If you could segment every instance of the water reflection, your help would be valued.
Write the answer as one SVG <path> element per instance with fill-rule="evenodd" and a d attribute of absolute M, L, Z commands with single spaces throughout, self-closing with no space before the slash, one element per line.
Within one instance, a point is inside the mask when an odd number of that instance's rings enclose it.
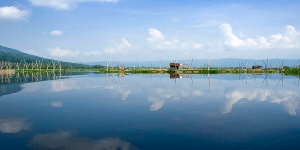
<path fill-rule="evenodd" d="M 69 90 L 75 89 L 79 89 L 81 88 L 76 85 L 76 81 L 72 80 L 65 81 L 57 80 L 56 81 L 52 81 L 51 84 L 51 89 L 48 91 L 53 92 L 59 92 Z"/>
<path fill-rule="evenodd" d="M 265 74 L 246 77 L 232 74 L 212 75 L 188 75 L 181 78 L 171 79 L 169 74 L 154 74 L 150 75 L 140 74 L 91 74 L 79 76 L 67 76 L 62 80 L 52 80 L 44 82 L 34 82 L 7 84 L 0 85 L 6 92 L 1 93 L 15 93 L 0 97 L 0 135 L 0 139 L 8 140 L 21 143 L 18 148 L 11 148 L 18 144 L 6 143 L 0 145 L 0 149 L 135 149 L 135 147 L 142 149 L 258 149 L 265 146 L 270 149 L 274 148 L 274 141 L 281 141 L 285 139 L 292 139 L 278 143 L 282 144 L 288 142 L 294 144 L 299 142 L 300 128 L 299 110 L 300 102 L 299 87 L 297 83 L 299 77 L 286 76 L 282 77 L 277 73 L 265 79 Z M 16 85 L 16 90 L 9 90 Z"/>
<path fill-rule="evenodd" d="M 7 119 L 0 119 L 0 131 L 3 133 L 17 133 L 23 130 L 29 130 L 31 127 L 30 123 L 28 123 L 28 118 L 9 118 Z"/>
<path fill-rule="evenodd" d="M 280 90 L 262 89 L 256 88 L 258 89 L 233 89 L 226 91 L 225 95 L 226 101 L 227 101 L 223 107 L 220 111 L 225 114 L 226 113 L 230 113 L 232 110 L 234 104 L 243 99 L 245 99 L 251 101 L 267 101 L 271 103 L 274 103 L 283 105 L 287 112 L 291 115 L 297 115 L 296 110 L 298 110 L 299 106 L 299 93 L 298 91 L 286 90 Z"/>
<path fill-rule="evenodd" d="M 4 95 L 6 95 L 18 92 L 22 90 L 21 86 L 17 84 L 10 84 L 8 85 L 0 85 L 0 97 Z"/>
<path fill-rule="evenodd" d="M 24 73 L 8 74 L 0 74 L 0 96 L 6 95 L 14 93 L 19 92 L 22 90 L 25 92 L 35 92 L 41 88 L 39 82 L 43 81 L 58 80 L 52 82 L 52 88 L 48 91 L 53 92 L 58 92 L 66 90 L 77 89 L 80 87 L 76 87 L 74 81 L 69 81 L 65 82 L 60 79 L 66 79 L 71 78 L 71 76 L 77 75 L 81 75 L 88 74 L 85 72 L 72 72 L 61 74 L 63 73 L 44 73 L 38 72 L 34 73 L 30 73 L 22 72 Z M 26 83 L 34 83 L 32 84 L 24 84 Z"/>
<path fill-rule="evenodd" d="M 64 73 L 58 72 L 34 72 L 30 73 L 26 72 L 21 72 L 23 73 L 9 74 L 0 74 L 0 85 L 14 83 L 22 83 L 37 82 L 51 80 L 56 80 L 60 79 L 67 78 L 70 76 L 77 75 L 81 75 L 88 74 L 88 72 L 68 72 Z"/>
<path fill-rule="evenodd" d="M 52 102 L 49 104 L 53 107 L 63 107 L 63 104 L 65 103 L 58 101 L 54 101 L 56 102 Z"/>
<path fill-rule="evenodd" d="M 85 138 L 77 137 L 75 133 L 71 131 L 58 131 L 58 132 L 43 134 L 36 134 L 31 140 L 29 144 L 30 147 L 34 149 L 53 149 L 74 150 L 84 150 L 82 149 L 91 150 L 118 150 L 116 149 L 124 150 L 128 150 L 135 149 L 130 143 L 122 140 L 116 137 L 112 137 L 100 139 L 98 140 Z"/>
<path fill-rule="evenodd" d="M 170 87 L 170 84 L 163 84 L 153 81 L 149 82 L 149 77 L 141 81 L 151 85 L 143 87 L 147 94 L 148 95 L 147 100 L 150 104 L 149 111 L 157 111 L 163 108 L 166 103 L 177 101 L 198 99 L 203 100 L 207 99 L 226 100 L 219 110 L 224 114 L 230 113 L 238 102 L 244 100 L 261 102 L 265 101 L 274 104 L 282 105 L 288 114 L 292 115 L 296 115 L 299 107 L 299 94 L 298 90 L 294 88 L 289 88 L 293 85 L 290 84 L 291 79 L 295 80 L 299 77 L 286 77 L 288 85 L 286 85 L 285 89 L 276 89 L 279 83 L 283 83 L 284 78 L 281 73 L 279 76 L 274 75 L 273 79 L 268 75 L 256 75 L 251 79 L 247 74 L 239 75 L 241 74 L 233 75 L 224 75 L 223 84 L 221 81 L 221 75 L 207 75 L 194 76 L 192 84 L 188 79 L 179 79 L 184 77 L 178 74 L 174 75 L 169 75 L 171 79 L 179 78 L 175 86 Z M 133 88 L 139 88 L 144 85 L 133 87 L 128 87 L 129 83 L 121 83 L 115 82 L 119 80 L 110 75 L 113 79 L 107 79 L 111 81 L 105 88 L 114 91 L 112 95 L 116 96 L 119 92 L 122 100 L 126 99 L 131 90 L 138 91 Z M 242 85 L 237 79 L 247 81 Z M 268 82 L 267 87 L 261 88 L 264 84 L 265 81 Z M 192 78 L 192 75 L 185 75 L 184 78 Z M 208 82 L 204 83 L 206 79 Z"/>

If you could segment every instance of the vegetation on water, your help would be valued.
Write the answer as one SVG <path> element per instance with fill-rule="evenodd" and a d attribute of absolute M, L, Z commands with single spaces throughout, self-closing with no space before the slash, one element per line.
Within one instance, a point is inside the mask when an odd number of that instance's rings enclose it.
<path fill-rule="evenodd" d="M 287 75 L 300 75 L 300 69 L 298 68 L 288 68 L 282 69 L 278 68 L 258 69 L 251 69 L 231 68 L 209 68 L 211 69 L 205 68 L 194 68 L 184 69 L 164 68 L 139 68 L 137 69 L 129 68 L 125 70 L 121 70 L 117 68 L 108 68 L 110 69 L 105 68 L 101 68 L 99 71 L 103 73 L 146 73 L 144 74 L 151 73 L 163 73 L 190 74 L 221 74 L 219 73 L 226 74 L 234 74 L 247 73 L 254 74 L 273 73 L 283 73 Z"/>

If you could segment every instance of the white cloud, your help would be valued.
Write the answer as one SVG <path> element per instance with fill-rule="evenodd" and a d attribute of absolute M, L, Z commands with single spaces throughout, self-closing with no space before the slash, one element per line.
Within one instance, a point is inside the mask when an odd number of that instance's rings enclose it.
<path fill-rule="evenodd" d="M 51 35 L 55 35 L 58 36 L 63 35 L 63 32 L 59 30 L 54 30 L 50 32 Z"/>
<path fill-rule="evenodd" d="M 158 44 L 157 48 L 160 49 L 172 49 L 180 47 L 179 46 L 179 42 L 180 44 L 179 40 L 175 39 L 171 41 L 163 41 Z"/>
<path fill-rule="evenodd" d="M 164 36 L 163 35 L 159 30 L 150 28 L 149 27 L 148 32 L 150 35 L 150 36 L 151 37 L 147 38 L 148 42 L 152 43 L 155 42 L 164 40 Z"/>
<path fill-rule="evenodd" d="M 108 47 L 110 48 L 105 48 L 104 51 L 104 53 L 109 54 L 116 54 L 118 50 L 116 48 Z"/>
<path fill-rule="evenodd" d="M 165 40 L 165 38 L 161 31 L 160 31 L 156 29 L 149 28 L 148 31 L 148 32 L 150 36 L 147 40 L 149 43 L 155 46 L 154 48 L 162 50 L 179 50 L 177 49 L 186 50 L 199 49 L 203 48 L 203 45 L 198 43 L 190 42 L 181 42 L 177 39 L 169 40 Z"/>
<path fill-rule="evenodd" d="M 103 53 L 99 51 L 91 51 L 90 52 L 86 52 L 83 54 L 87 56 L 96 55 L 101 55 Z"/>
<path fill-rule="evenodd" d="M 115 3 L 119 1 L 117 0 L 30 0 L 31 4 L 35 6 L 41 6 L 53 8 L 57 10 L 68 10 L 76 8 L 78 6 L 75 4 L 79 3 L 86 2 L 108 2 Z"/>
<path fill-rule="evenodd" d="M 120 48 L 130 47 L 131 46 L 131 42 L 130 44 L 125 38 L 123 38 L 121 39 L 122 43 L 119 45 L 117 46 Z"/>
<path fill-rule="evenodd" d="M 226 41 L 224 43 L 225 46 L 236 48 L 243 47 L 252 47 L 256 45 L 256 44 L 253 40 L 249 38 L 245 40 L 242 40 L 238 38 L 235 34 L 233 34 L 231 25 L 229 24 L 227 24 L 223 23 L 220 27 L 224 34 L 226 38 Z"/>
<path fill-rule="evenodd" d="M 0 20 L 26 20 L 29 15 L 29 12 L 25 10 L 20 10 L 16 7 L 12 6 L 9 6 L 5 7 L 0 7 Z"/>
<path fill-rule="evenodd" d="M 121 44 L 116 45 L 118 46 L 106 48 L 104 49 L 104 53 L 109 54 L 115 54 L 127 52 L 126 49 L 127 47 L 128 49 L 131 45 L 131 43 L 130 43 L 124 38 L 121 39 Z"/>
<path fill-rule="evenodd" d="M 23 130 L 29 130 L 30 128 L 30 124 L 28 123 L 27 122 L 28 119 L 24 118 L 18 118 L 16 119 L 0 119 L 0 131 L 3 133 L 17 133 Z"/>
<path fill-rule="evenodd" d="M 194 44 L 191 46 L 195 49 L 199 49 L 203 48 L 203 45 L 198 43 Z"/>
<path fill-rule="evenodd" d="M 73 57 L 79 54 L 79 51 L 78 50 L 74 52 L 73 52 L 69 50 L 64 50 L 57 47 L 53 48 L 50 48 L 49 51 L 52 56 L 59 56 L 57 57 L 69 56 Z"/>
<path fill-rule="evenodd" d="M 63 107 L 63 102 L 56 101 L 58 102 L 52 102 L 50 103 L 52 107 Z"/>
<path fill-rule="evenodd" d="M 279 33 L 279 34 L 270 35 L 268 38 L 262 37 L 264 36 L 259 36 L 256 38 L 248 38 L 244 39 L 244 40 L 237 37 L 233 32 L 232 28 L 230 24 L 223 23 L 220 27 L 221 31 L 222 30 L 225 37 L 224 47 L 228 49 L 272 49 L 270 48 L 276 49 L 280 49 L 278 48 L 285 49 L 296 48 L 300 48 L 300 41 L 298 40 L 300 36 L 300 32 L 296 31 L 294 27 L 289 25 L 286 26 L 285 33 L 283 34 Z"/>

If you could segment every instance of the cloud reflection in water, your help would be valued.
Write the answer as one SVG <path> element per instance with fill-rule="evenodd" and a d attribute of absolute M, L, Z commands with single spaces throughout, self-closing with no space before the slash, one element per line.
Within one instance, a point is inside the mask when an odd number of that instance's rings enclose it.
<path fill-rule="evenodd" d="M 80 88 L 76 85 L 75 81 L 71 80 L 63 81 L 55 80 L 57 81 L 52 81 L 51 83 L 51 87 L 50 92 L 59 92 L 69 90 L 75 89 L 79 89 Z"/>
<path fill-rule="evenodd" d="M 45 134 L 37 134 L 33 137 L 29 143 L 29 146 L 34 149 L 52 149 L 73 150 L 80 150 L 84 149 L 89 150 L 114 150 L 118 149 L 123 150 L 128 150 L 135 149 L 130 143 L 122 140 L 118 138 L 111 138 L 113 137 L 96 140 L 78 137 L 72 132 L 70 131 L 60 131 L 58 132 L 51 133 Z"/>
<path fill-rule="evenodd" d="M 3 133 L 17 133 L 23 130 L 29 130 L 31 126 L 27 121 L 29 119 L 25 118 L 13 118 L 11 119 L 0 119 L 0 131 Z"/>
<path fill-rule="evenodd" d="M 105 86 L 105 89 L 108 89 L 113 91 L 114 93 L 111 95 L 115 96 L 119 94 L 121 95 L 121 99 L 125 101 L 127 98 L 131 93 L 129 89 L 126 89 L 126 87 L 117 86 L 111 85 L 107 86 Z M 115 89 L 115 93 L 114 91 Z"/>
<path fill-rule="evenodd" d="M 297 115 L 296 109 L 297 111 L 299 107 L 299 100 L 297 100 L 299 96 L 298 92 L 294 91 L 284 90 L 279 90 L 261 89 L 257 88 L 255 89 L 236 89 L 230 90 L 225 93 L 225 97 L 227 101 L 220 111 L 225 114 L 230 113 L 232 109 L 234 104 L 235 104 L 242 99 L 246 99 L 250 101 L 254 100 L 261 101 L 268 101 L 272 103 L 282 104 L 286 110 L 290 115 Z"/>
<path fill-rule="evenodd" d="M 57 102 L 52 102 L 49 104 L 53 107 L 63 107 L 63 102 L 55 101 Z"/>

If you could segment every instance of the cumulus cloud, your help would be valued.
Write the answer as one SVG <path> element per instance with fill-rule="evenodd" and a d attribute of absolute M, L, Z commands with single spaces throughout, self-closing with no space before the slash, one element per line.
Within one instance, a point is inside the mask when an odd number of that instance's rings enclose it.
<path fill-rule="evenodd" d="M 131 43 L 130 43 L 124 38 L 121 39 L 121 44 L 117 46 L 120 48 L 130 47 L 131 45 Z"/>
<path fill-rule="evenodd" d="M 69 56 L 73 57 L 78 55 L 79 53 L 79 51 L 78 50 L 74 52 L 73 52 L 69 50 L 65 50 L 58 48 L 60 47 L 56 47 L 54 48 L 50 48 L 49 51 L 52 56 L 59 56 L 57 57 Z"/>
<path fill-rule="evenodd" d="M 35 149 L 63 149 L 82 150 L 80 149 L 97 150 L 119 149 L 126 150 L 135 149 L 130 143 L 122 140 L 121 139 L 112 137 L 95 140 L 84 138 L 77 137 L 70 131 L 59 131 L 61 132 L 57 132 L 45 134 L 36 134 L 30 141 L 28 145 L 32 148 Z"/>
<path fill-rule="evenodd" d="M 115 3 L 119 1 L 117 0 L 28 0 L 30 1 L 32 5 L 37 6 L 41 6 L 53 8 L 57 10 L 68 10 L 76 8 L 78 6 L 75 4 L 79 3 L 88 2 L 108 2 Z"/>
<path fill-rule="evenodd" d="M 20 10 L 16 7 L 12 6 L 9 6 L 5 7 L 0 7 L 0 20 L 26 20 L 29 15 L 29 12 L 25 10 Z"/>
<path fill-rule="evenodd" d="M 49 33 L 52 35 L 58 36 L 63 35 L 63 32 L 59 30 L 54 30 Z"/>
<path fill-rule="evenodd" d="M 241 39 L 233 33 L 233 30 L 230 24 L 223 23 L 220 27 L 225 37 L 224 47 L 228 49 L 264 49 L 279 48 L 286 49 L 295 48 L 299 48 L 300 46 L 300 41 L 298 40 L 300 36 L 300 32 L 296 30 L 293 26 L 288 25 L 285 27 L 285 31 L 282 35 L 282 33 L 271 35 L 268 37 L 259 36 L 255 38 L 251 38 Z"/>
<path fill-rule="evenodd" d="M 18 118 L 14 119 L 0 119 L 0 131 L 3 133 L 17 133 L 23 130 L 29 130 L 30 128 L 30 124 L 26 121 L 29 119 L 23 118 Z"/>
<path fill-rule="evenodd" d="M 155 48 L 162 50 L 179 49 L 186 50 L 195 49 L 199 49 L 203 48 L 203 45 L 199 43 L 189 42 L 181 42 L 177 39 L 167 40 L 165 40 L 165 38 L 161 31 L 160 31 L 156 29 L 149 28 L 148 31 L 148 32 L 150 36 L 147 40 L 149 43 L 155 45 Z"/>
<path fill-rule="evenodd" d="M 126 48 L 129 48 L 131 46 L 131 42 L 130 44 L 125 38 L 122 38 L 121 41 L 121 43 L 114 47 L 105 48 L 104 51 L 104 53 L 109 54 L 113 54 L 122 53 L 126 52 Z"/>
<path fill-rule="evenodd" d="M 162 33 L 158 30 L 153 28 L 149 28 L 148 31 L 148 32 L 150 36 L 151 37 L 147 38 L 148 42 L 152 43 L 155 42 L 164 40 L 164 37 Z"/>
<path fill-rule="evenodd" d="M 253 39 L 249 38 L 245 40 L 242 40 L 238 38 L 235 34 L 233 34 L 232 28 L 230 24 L 227 24 L 223 23 L 220 27 L 220 28 L 223 32 L 226 38 L 226 41 L 224 43 L 225 46 L 237 48 L 242 47 L 252 47 L 257 45 L 255 41 Z"/>

